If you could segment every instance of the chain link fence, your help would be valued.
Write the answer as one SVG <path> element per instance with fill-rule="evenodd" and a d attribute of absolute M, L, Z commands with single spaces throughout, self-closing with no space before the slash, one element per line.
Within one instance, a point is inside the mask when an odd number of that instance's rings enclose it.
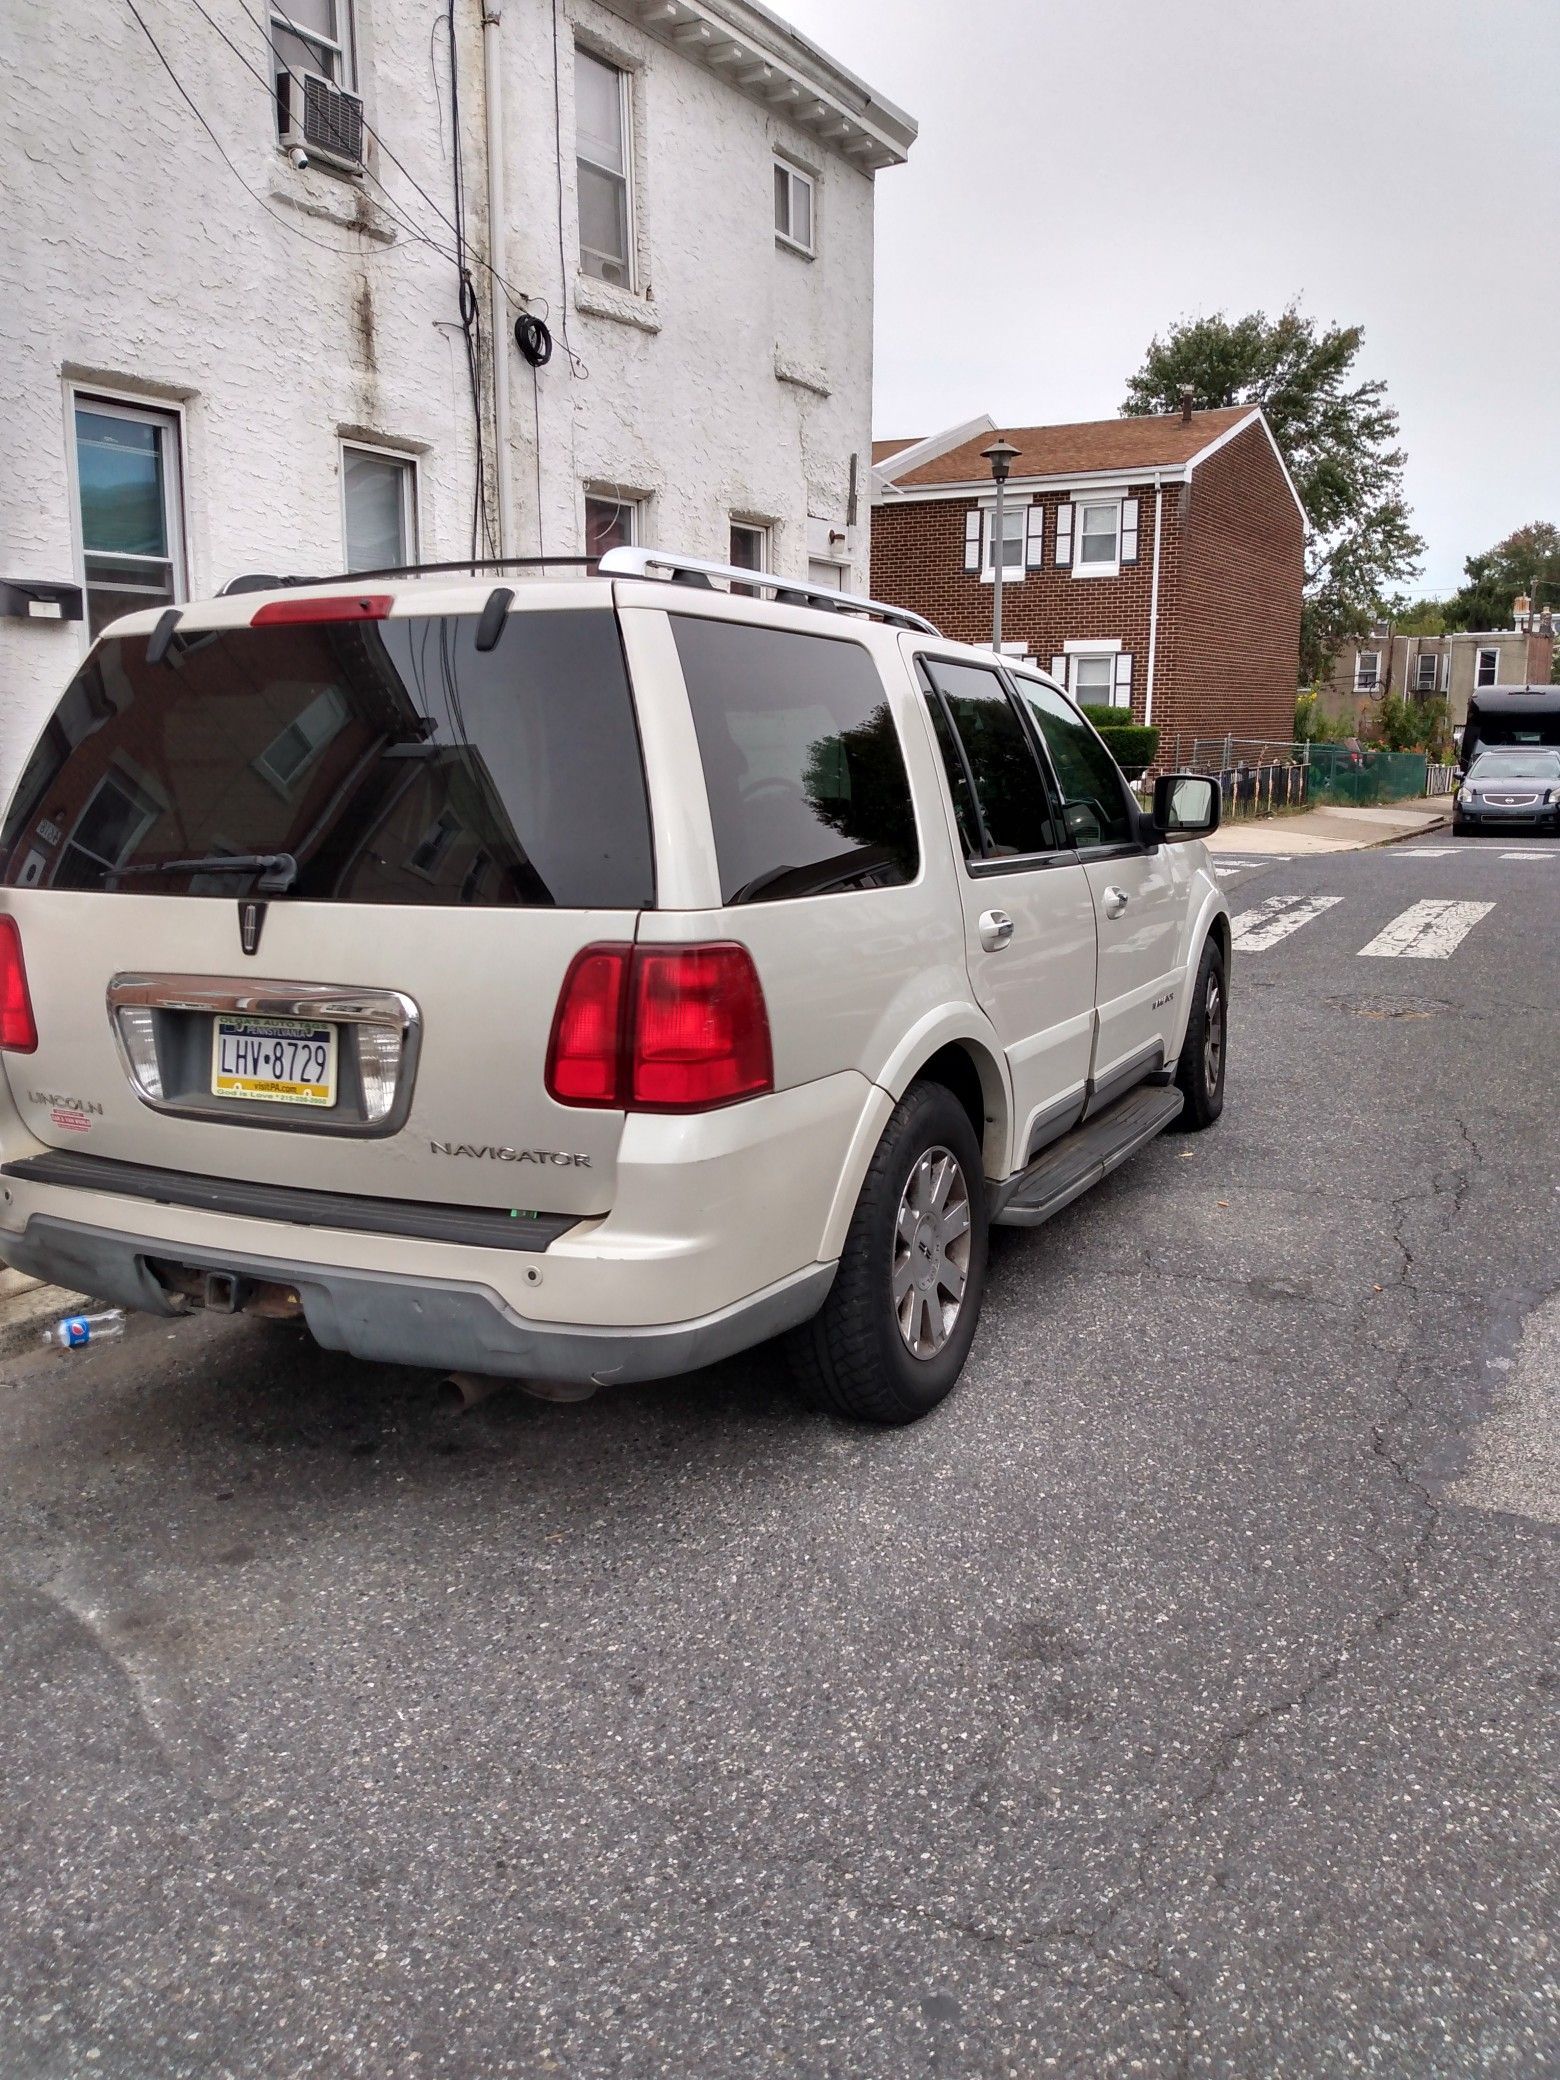
<path fill-rule="evenodd" d="M 1323 742 L 1195 735 L 1187 732 L 1164 732 L 1159 741 L 1157 770 L 1199 772 L 1219 779 L 1225 821 L 1265 817 L 1282 812 L 1325 806 L 1361 806 L 1420 799 L 1452 791 L 1455 768 L 1429 761 L 1423 752 L 1394 752 L 1374 747 Z M 1145 806 L 1152 801 L 1152 770 L 1133 785 Z"/>

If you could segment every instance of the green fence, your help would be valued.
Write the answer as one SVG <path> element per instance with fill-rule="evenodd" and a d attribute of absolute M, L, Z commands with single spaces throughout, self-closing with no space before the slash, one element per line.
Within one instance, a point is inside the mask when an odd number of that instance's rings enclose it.
<path fill-rule="evenodd" d="M 1427 792 L 1428 762 L 1425 753 L 1393 752 L 1368 749 L 1352 752 L 1343 745 L 1319 743 L 1310 746 L 1311 781 L 1309 795 L 1310 805 L 1361 805 L 1423 798 Z"/>

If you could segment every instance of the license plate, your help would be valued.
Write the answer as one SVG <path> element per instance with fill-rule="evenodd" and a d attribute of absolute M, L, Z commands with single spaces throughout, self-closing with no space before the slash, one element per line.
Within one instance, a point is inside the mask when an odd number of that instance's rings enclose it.
<path fill-rule="evenodd" d="M 338 1044 L 337 1027 L 308 1021 L 218 1015 L 213 1022 L 212 1093 L 217 1096 L 326 1108 L 336 1101 Z"/>

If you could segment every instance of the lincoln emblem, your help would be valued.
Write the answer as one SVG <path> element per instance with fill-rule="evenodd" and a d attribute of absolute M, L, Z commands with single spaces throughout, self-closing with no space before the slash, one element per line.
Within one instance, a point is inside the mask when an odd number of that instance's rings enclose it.
<path fill-rule="evenodd" d="M 257 951 L 264 923 L 267 906 L 264 902 L 246 900 L 239 903 L 239 921 L 242 950 L 247 956 L 253 956 Z"/>

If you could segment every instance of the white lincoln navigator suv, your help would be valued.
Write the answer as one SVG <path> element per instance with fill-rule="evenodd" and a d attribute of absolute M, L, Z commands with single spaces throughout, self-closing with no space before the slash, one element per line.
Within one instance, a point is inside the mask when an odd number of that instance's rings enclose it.
<path fill-rule="evenodd" d="M 547 1381 L 600 1382 L 671 1375 L 785 1332 L 803 1383 L 825 1407 L 879 1424 L 912 1421 L 950 1392 L 977 1328 L 990 1223 L 1039 1224 L 1172 1121 L 1203 1128 L 1222 1107 L 1230 925 L 1201 841 L 1220 813 L 1214 782 L 1169 774 L 1143 812 L 1099 737 L 1044 672 L 948 641 L 913 615 L 773 577 L 622 549 L 585 576 L 390 573 L 315 584 L 243 580 L 215 599 L 121 619 L 94 646 L 45 729 L 8 807 L 0 861 L 0 1258 L 69 1287 L 164 1315 L 196 1305 L 302 1318 L 321 1344 L 369 1359 Z"/>

